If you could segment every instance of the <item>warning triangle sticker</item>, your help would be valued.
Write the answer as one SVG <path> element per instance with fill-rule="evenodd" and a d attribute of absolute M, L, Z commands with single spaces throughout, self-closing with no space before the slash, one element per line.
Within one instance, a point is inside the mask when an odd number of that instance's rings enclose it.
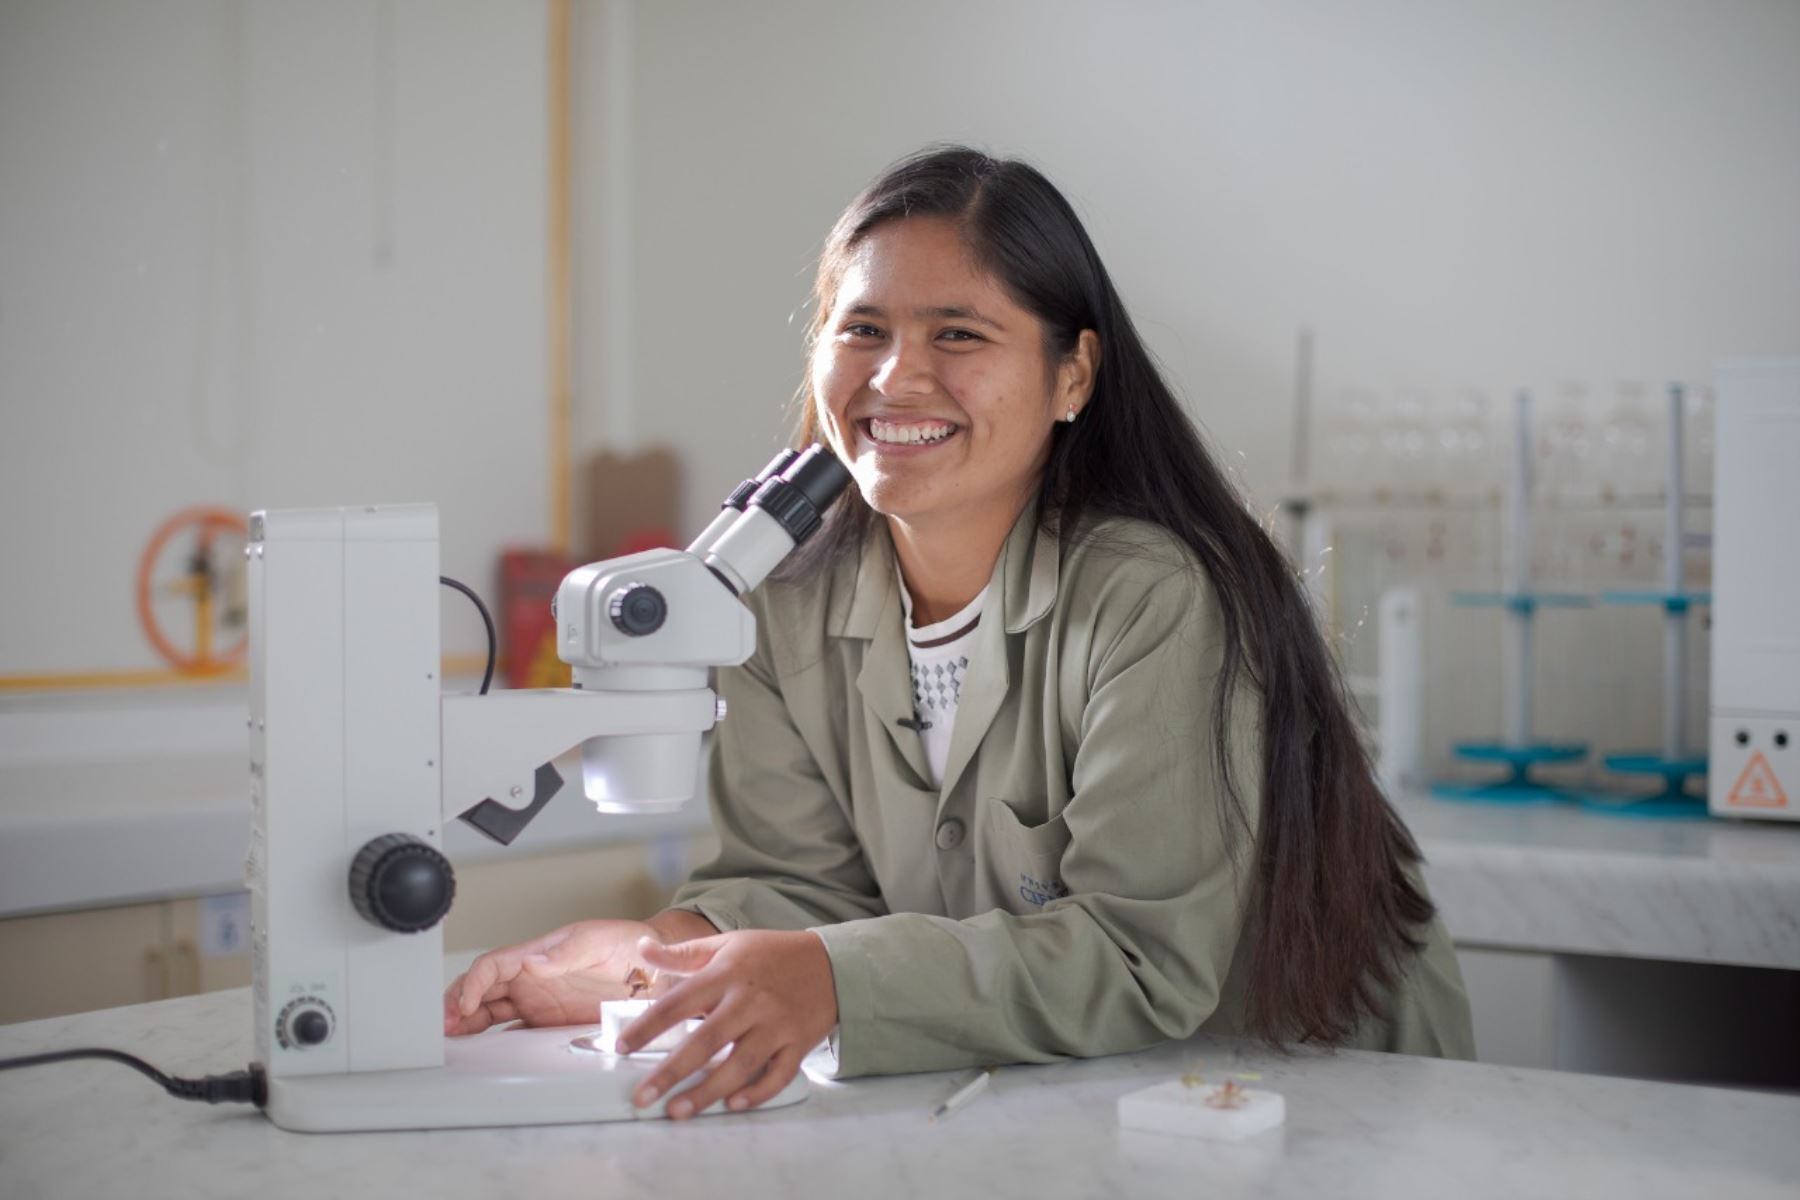
<path fill-rule="evenodd" d="M 1755 753 L 1728 795 L 1727 805 L 1737 807 L 1781 808 L 1787 805 L 1788 800 L 1775 774 L 1760 751 Z"/>

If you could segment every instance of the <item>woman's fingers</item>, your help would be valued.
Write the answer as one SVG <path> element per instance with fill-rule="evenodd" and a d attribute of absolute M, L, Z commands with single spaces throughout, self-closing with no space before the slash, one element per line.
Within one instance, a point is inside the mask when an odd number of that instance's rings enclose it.
<path fill-rule="evenodd" d="M 719 980 L 682 980 L 659 998 L 655 999 L 647 1010 L 621 1030 L 616 1044 L 621 1053 L 629 1054 L 641 1047 L 649 1044 L 662 1034 L 683 1021 L 698 1017 L 707 1017 L 722 995 L 724 986 Z"/>
<path fill-rule="evenodd" d="M 484 1006 L 477 1009 L 475 1013 L 465 1016 L 459 1012 L 447 1017 L 445 1031 L 447 1036 L 466 1036 L 481 1032 L 486 1029 L 493 1023 L 487 1008 Z"/>
<path fill-rule="evenodd" d="M 770 1060 L 772 1048 L 770 1040 L 752 1033 L 738 1042 L 724 1061 L 703 1076 L 699 1082 L 669 1101 L 666 1111 L 672 1119 L 681 1120 L 700 1113 L 737 1091 L 759 1075 Z"/>
<path fill-rule="evenodd" d="M 704 969 L 726 941 L 724 935 L 671 944 L 665 943 L 648 936 L 640 938 L 637 943 L 638 956 L 648 967 L 666 974 L 679 975 L 693 975 Z"/>
<path fill-rule="evenodd" d="M 465 1017 L 472 1016 L 485 999 L 498 987 L 517 976 L 523 956 L 518 947 L 485 953 L 477 958 L 461 978 L 456 1000 L 458 1011 Z"/>
<path fill-rule="evenodd" d="M 446 1017 L 445 1033 L 449 1036 L 466 1036 L 481 1032 L 495 1025 L 524 1019 L 524 1015 L 511 999 L 502 999 L 482 1004 L 473 1015 L 466 1017 L 456 1014 Z"/>
<path fill-rule="evenodd" d="M 460 1009 L 460 995 L 464 977 L 460 975 L 446 987 L 443 999 L 443 1005 L 446 1027 L 454 1020 L 460 1020 L 462 1015 Z"/>
<path fill-rule="evenodd" d="M 591 940 L 568 937 L 536 948 L 521 957 L 521 970 L 542 978 L 552 978 L 595 965 Z"/>
<path fill-rule="evenodd" d="M 639 1108 L 649 1107 L 694 1073 L 702 1069 L 727 1045 L 744 1031 L 740 1022 L 732 1022 L 728 1013 L 715 1013 L 667 1055 L 662 1065 L 641 1084 L 633 1094 L 632 1103 Z M 647 1021 L 668 999 L 658 1002 L 639 1022 Z M 643 1040 L 657 1036 L 653 1033 Z M 663 1027 L 674 1024 L 670 1020 Z"/>
<path fill-rule="evenodd" d="M 461 978 L 457 998 L 457 1007 L 464 1016 L 472 1015 L 477 1007 L 495 995 L 504 994 L 506 984 L 516 977 L 528 961 L 535 962 L 554 953 L 575 951 L 580 943 L 573 937 L 575 926 L 565 926 L 531 941 L 485 953 L 477 958 Z"/>
<path fill-rule="evenodd" d="M 804 1058 L 804 1052 L 793 1046 L 787 1046 L 778 1051 L 769 1061 L 759 1078 L 727 1099 L 727 1108 L 733 1111 L 741 1111 L 761 1105 L 779 1093 L 796 1075 Z"/>
<path fill-rule="evenodd" d="M 649 1075 L 632 1099 L 639 1108 L 652 1105 L 697 1072 L 703 1072 L 726 1044 L 737 1043 L 737 1049 L 691 1087 L 669 1101 L 668 1113 L 677 1119 L 696 1113 L 721 1100 L 736 1108 L 763 1102 L 790 1082 L 806 1052 L 828 1033 L 837 1016 L 828 955 L 818 937 L 807 932 L 739 931 L 665 947 L 639 945 L 645 961 L 667 973 L 688 976 L 621 1033 L 621 1050 L 643 1046 L 685 1017 L 705 1016 L 699 1030 L 681 1044 L 660 1069 Z"/>

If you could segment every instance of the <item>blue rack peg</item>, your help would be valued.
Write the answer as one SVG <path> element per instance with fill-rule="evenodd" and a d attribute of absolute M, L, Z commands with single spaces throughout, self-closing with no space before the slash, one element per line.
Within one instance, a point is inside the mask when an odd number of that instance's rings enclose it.
<path fill-rule="evenodd" d="M 1710 592 L 1683 592 L 1608 590 L 1602 593 L 1602 603 L 1621 606 L 1644 605 L 1660 605 L 1667 613 L 1684 614 L 1692 607 L 1710 605 Z"/>
<path fill-rule="evenodd" d="M 1454 745 L 1455 755 L 1467 761 L 1504 765 L 1509 768 L 1509 774 L 1501 780 L 1483 783 L 1442 782 L 1432 786 L 1432 793 L 1445 799 L 1519 805 L 1579 802 L 1577 793 L 1532 780 L 1529 776 L 1530 769 L 1537 766 L 1582 761 L 1590 750 L 1585 743 L 1536 742 L 1520 746 L 1486 742 L 1464 742 Z"/>
<path fill-rule="evenodd" d="M 1682 817 L 1707 815 L 1707 800 L 1705 794 L 1691 795 L 1686 788 L 1687 779 L 1697 776 L 1705 777 L 1709 759 L 1704 755 L 1679 758 L 1668 758 L 1653 752 L 1610 754 L 1604 760 L 1607 769 L 1615 773 L 1656 776 L 1664 780 L 1661 792 L 1640 795 L 1609 793 L 1592 793 L 1581 796 L 1580 803 L 1584 808 L 1613 814 L 1646 817 Z"/>
<path fill-rule="evenodd" d="M 1529 614 L 1539 607 L 1581 608 L 1591 606 L 1591 597 L 1581 594 L 1538 592 L 1509 593 L 1505 592 L 1459 592 L 1452 595 L 1453 604 L 1464 607 L 1502 607 L 1510 611 Z"/>

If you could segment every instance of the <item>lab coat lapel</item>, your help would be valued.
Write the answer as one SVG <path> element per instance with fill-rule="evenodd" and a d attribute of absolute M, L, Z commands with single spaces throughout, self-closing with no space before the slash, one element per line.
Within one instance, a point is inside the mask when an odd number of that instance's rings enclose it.
<path fill-rule="evenodd" d="M 959 695 L 955 721 L 940 791 L 941 797 L 950 795 L 996 716 L 1011 686 L 1011 670 L 1005 626 L 998 611 L 984 612 L 977 630 L 968 673 Z"/>
<path fill-rule="evenodd" d="M 899 602 L 898 581 L 891 542 L 884 523 L 877 520 L 867 537 L 846 608 L 832 623 L 844 636 L 868 639 L 856 682 L 869 718 L 884 731 L 872 740 L 871 751 L 879 754 L 883 737 L 890 751 L 910 768 L 919 788 L 929 789 L 929 773 L 922 742 L 916 730 L 900 726 L 899 721 L 914 719 L 909 655 L 905 646 L 903 613 Z"/>
<path fill-rule="evenodd" d="M 890 744 L 915 775 L 917 786 L 929 789 L 929 773 L 922 741 L 916 729 L 901 726 L 900 721 L 915 719 L 909 657 L 905 645 L 901 612 L 896 598 L 893 610 L 876 631 L 866 650 L 857 685 L 872 720 L 878 722 Z"/>
<path fill-rule="evenodd" d="M 948 797 L 975 755 L 1010 692 L 1013 681 L 1010 634 L 1020 633 L 1050 612 L 1058 584 L 1060 556 L 1057 538 L 1040 530 L 1036 505 L 1027 505 L 1008 537 L 990 580 L 988 601 L 981 618 L 967 678 L 961 691 L 940 794 Z"/>

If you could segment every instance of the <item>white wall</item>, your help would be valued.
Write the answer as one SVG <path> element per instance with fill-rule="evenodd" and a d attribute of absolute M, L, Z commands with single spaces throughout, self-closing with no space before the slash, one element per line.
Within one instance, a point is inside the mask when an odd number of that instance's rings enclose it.
<path fill-rule="evenodd" d="M 583 10 L 585 194 L 579 200 L 581 437 L 586 444 L 669 442 L 687 461 L 690 524 L 781 441 L 801 365 L 804 305 L 820 240 L 846 200 L 887 163 L 931 141 L 956 140 L 1034 161 L 1074 200 L 1152 349 L 1261 510 L 1278 501 L 1288 480 L 1297 330 L 1314 328 L 1320 425 L 1348 389 L 1424 393 L 1443 405 L 1463 388 L 1481 389 L 1498 415 L 1513 387 L 1531 385 L 1551 409 L 1566 380 L 1586 384 L 1596 413 L 1609 408 L 1617 381 L 1704 383 L 1718 356 L 1800 351 L 1800 5 L 1787 2 L 1653 0 L 1295 3 L 1032 0 L 756 3 L 609 0 Z M 1652 611 L 1546 614 L 1539 638 L 1539 731 L 1612 750 L 1657 741 L 1660 634 Z M 1427 748 L 1439 768 L 1452 740 L 1499 733 L 1498 617 L 1434 605 Z M 1490 518 L 1452 530 L 1474 575 L 1451 582 L 1490 588 L 1500 538 Z M 1696 636 L 1689 737 L 1703 736 L 1705 635 Z M 1656 585 L 1655 565 L 1640 552 L 1635 576 L 1556 580 L 1588 588 Z M 1588 519 L 1581 536 L 1634 523 L 1655 538 L 1655 510 Z M 1353 613 L 1340 634 L 1347 658 L 1374 660 Z M 1355 552 L 1378 558 L 1378 537 Z"/>
<path fill-rule="evenodd" d="M 1705 377 L 1716 355 L 1800 347 L 1800 6 L 1785 2 L 1183 3 L 590 0 L 576 9 L 577 450 L 674 444 L 686 463 L 689 527 L 784 437 L 786 403 L 800 377 L 803 306 L 820 238 L 847 198 L 883 165 L 928 141 L 953 138 L 1033 159 L 1075 199 L 1154 350 L 1263 506 L 1284 484 L 1296 329 L 1316 329 L 1321 400 L 1348 386 L 1450 388 Z M 152 666 L 129 609 L 136 549 L 162 514 L 197 500 L 251 506 L 431 497 L 443 506 L 447 571 L 486 582 L 499 546 L 547 533 L 544 412 L 545 14 L 543 0 L 205 3 L 0 0 L 0 507 L 8 582 L 0 630 L 0 673 Z M 475 650 L 479 630 L 457 604 L 445 609 L 449 650 Z M 381 22 L 391 20 L 391 69 L 383 69 Z"/>
<path fill-rule="evenodd" d="M 195 502 L 248 508 L 434 499 L 442 508 L 444 569 L 486 589 L 500 545 L 547 537 L 545 356 L 546 32 L 542 2 L 121 3 L 9 0 L 0 5 L 0 505 L 7 584 L 0 623 L 0 675 L 158 666 L 132 615 L 132 579 L 139 548 L 164 515 Z M 455 598 L 444 610 L 450 650 L 477 650 L 480 625 Z"/>
<path fill-rule="evenodd" d="M 679 445 L 693 466 L 690 502 L 702 509 L 776 440 L 781 406 L 799 380 L 801 310 L 819 240 L 842 205 L 882 165 L 932 140 L 960 140 L 1036 162 L 1076 201 L 1133 312 L 1193 408 L 1262 499 L 1274 500 L 1284 480 L 1296 328 L 1317 329 L 1321 393 L 1343 384 L 1492 387 L 1573 379 L 1704 379 L 1715 356 L 1800 345 L 1800 5 L 1619 0 L 1444 5 L 1395 0 L 1339 4 L 919 0 L 903 5 L 804 0 L 754 4 L 609 0 L 583 22 L 582 61 L 590 70 L 622 32 L 631 45 L 628 140 L 600 136 L 619 119 L 592 90 L 588 149 L 629 180 L 631 338 L 627 398 L 599 393 L 618 364 L 585 359 L 586 435 L 597 440 L 610 428 Z M 587 294 L 618 286 L 599 214 L 584 197 L 580 265 Z M 583 324 L 595 352 L 606 334 Z"/>

